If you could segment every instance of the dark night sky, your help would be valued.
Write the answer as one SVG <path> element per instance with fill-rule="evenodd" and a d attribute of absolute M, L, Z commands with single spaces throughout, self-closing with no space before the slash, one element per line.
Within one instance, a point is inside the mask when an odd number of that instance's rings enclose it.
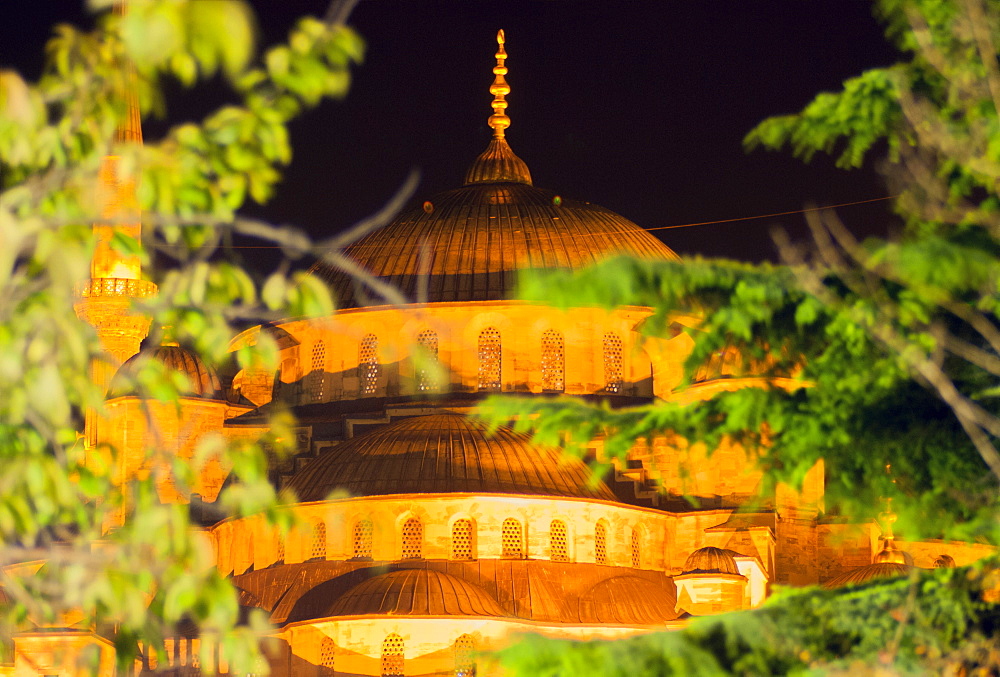
<path fill-rule="evenodd" d="M 536 185 L 609 207 L 647 228 L 798 210 L 808 203 L 831 204 L 870 199 L 887 194 L 873 168 L 848 173 L 834 168 L 832 160 L 819 157 L 807 166 L 787 153 L 743 152 L 740 139 L 764 116 L 798 111 L 818 91 L 836 89 L 845 78 L 896 60 L 866 2 L 859 0 L 798 0 L 686 2 L 574 2 L 559 0 L 417 2 L 413 0 L 361 0 L 351 22 L 368 42 L 368 54 L 345 101 L 326 103 L 293 124 L 294 159 L 276 199 L 256 213 L 279 223 L 294 223 L 319 236 L 330 234 L 378 208 L 414 166 L 421 171 L 420 199 L 461 184 L 466 167 L 488 142 L 489 91 L 497 28 L 506 29 L 511 148 L 529 165 Z M 657 235 L 678 252 L 754 260 L 775 257 L 768 230 L 777 224 L 804 238 L 802 215 L 658 231 Z M 18 2 L 18 20 L 0 24 L 0 64 L 37 76 L 42 46 L 53 22 L 88 22 L 77 1 Z M 325 0 L 257 0 L 264 45 L 281 40 L 296 15 L 324 13 Z M 841 218 L 858 234 L 884 234 L 893 222 L 886 202 L 840 209 Z M 171 110 L 174 120 L 189 117 L 218 93 L 205 90 L 184 96 Z"/>

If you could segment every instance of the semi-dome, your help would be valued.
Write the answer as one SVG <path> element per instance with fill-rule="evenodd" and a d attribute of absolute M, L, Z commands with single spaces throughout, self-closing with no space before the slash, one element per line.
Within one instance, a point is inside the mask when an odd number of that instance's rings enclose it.
<path fill-rule="evenodd" d="M 486 425 L 455 414 L 435 414 L 404 419 L 331 448 L 307 464 L 291 478 L 288 485 L 303 502 L 324 500 L 334 491 L 340 490 L 356 496 L 434 493 L 461 493 L 539 495 L 615 500 L 615 496 L 605 484 L 592 478 L 590 469 L 578 459 L 564 458 L 557 450 L 532 444 L 529 436 L 503 428 L 488 436 Z"/>
<path fill-rule="evenodd" d="M 355 586 L 328 605 L 327 617 L 376 615 L 437 616 L 508 616 L 496 600 L 481 588 L 460 578 L 429 569 L 404 569 L 378 575 Z"/>
<path fill-rule="evenodd" d="M 740 574 L 734 557 L 739 554 L 734 551 L 712 547 L 703 547 L 693 552 L 687 559 L 684 566 L 683 573 L 709 573 Z"/>
<path fill-rule="evenodd" d="M 153 360 L 160 362 L 170 371 L 179 372 L 186 377 L 187 387 L 181 392 L 181 396 L 217 400 L 225 399 L 221 384 L 216 372 L 207 365 L 195 354 L 177 345 L 162 345 L 150 350 L 141 352 L 128 359 L 117 371 L 111 382 L 107 397 L 112 398 L 137 394 L 137 376 L 144 361 Z"/>
<path fill-rule="evenodd" d="M 677 602 L 675 590 L 669 590 L 648 580 L 635 576 L 618 576 L 599 582 L 580 599 L 580 617 L 583 622 L 588 623 L 635 625 L 658 625 L 676 619 L 677 615 L 675 609 Z"/>

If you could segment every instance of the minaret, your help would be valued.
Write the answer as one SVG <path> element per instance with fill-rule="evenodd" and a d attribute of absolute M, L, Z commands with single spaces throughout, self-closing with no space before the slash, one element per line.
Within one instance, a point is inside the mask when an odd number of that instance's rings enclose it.
<path fill-rule="evenodd" d="M 110 154 L 103 158 L 98 177 L 97 196 L 101 219 L 93 225 L 98 244 L 92 259 L 90 280 L 80 285 L 77 291 L 78 300 L 74 307 L 77 315 L 96 329 L 106 357 L 93 361 L 91 368 L 91 379 L 105 392 L 114 373 L 123 362 L 138 352 L 142 339 L 147 335 L 151 318 L 132 312 L 133 299 L 147 298 L 155 294 L 157 285 L 141 279 L 141 267 L 138 257 L 124 255 L 113 250 L 110 243 L 117 232 L 139 240 L 142 216 L 138 205 L 135 175 L 124 175 L 121 156 Z M 141 121 L 136 93 L 133 86 L 135 75 L 132 64 L 127 64 L 126 87 L 123 98 L 126 106 L 126 113 L 115 134 L 115 144 L 142 144 Z M 96 417 L 94 411 L 88 410 L 86 418 L 86 441 L 91 445 L 96 442 Z M 117 0 L 114 10 L 119 16 L 125 16 L 127 0 Z"/>

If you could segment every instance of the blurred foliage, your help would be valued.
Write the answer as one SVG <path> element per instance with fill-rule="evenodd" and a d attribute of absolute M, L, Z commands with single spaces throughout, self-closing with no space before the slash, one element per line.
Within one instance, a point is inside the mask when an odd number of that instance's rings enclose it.
<path fill-rule="evenodd" d="M 871 154 L 878 154 L 906 230 L 895 240 L 856 241 L 832 212 L 810 213 L 811 243 L 793 243 L 775 234 L 784 266 L 693 259 L 682 263 L 617 260 L 574 274 L 554 272 L 526 276 L 520 292 L 523 299 L 562 306 L 649 306 L 654 314 L 638 328 L 657 350 L 684 332 L 694 343 L 679 390 L 698 388 L 695 375 L 716 357 L 732 350 L 742 358 L 743 373 L 715 374 L 719 379 L 747 377 L 739 387 L 687 405 L 657 400 L 646 406 L 618 408 L 571 399 L 492 397 L 480 414 L 496 425 L 513 419 L 539 441 L 582 455 L 600 439 L 606 459 L 623 461 L 637 440 L 673 434 L 714 447 L 726 437 L 759 456 L 764 499 L 779 480 L 798 486 L 817 459 L 826 460 L 826 510 L 860 522 L 874 518 L 883 497 L 892 497 L 905 538 L 955 538 L 999 543 L 1000 396 L 1000 215 L 997 192 L 1000 181 L 1000 0 L 877 0 L 874 9 L 905 60 L 846 81 L 840 91 L 821 93 L 799 113 L 766 119 L 745 137 L 746 148 L 789 149 L 807 161 L 817 153 L 834 154 L 841 168 L 859 167 Z M 912 589 L 904 580 L 855 591 L 786 593 L 757 611 L 697 622 L 684 632 L 636 639 L 623 644 L 525 642 L 503 656 L 514 674 L 777 674 L 789 671 L 852 671 L 837 662 L 860 660 L 877 671 L 886 645 L 897 648 L 883 674 L 946 670 L 929 656 L 960 652 L 966 633 L 982 633 L 982 643 L 969 642 L 969 665 L 996 665 L 996 610 L 979 604 L 960 573 L 921 577 Z M 909 588 L 914 598 L 912 614 L 889 614 Z"/>
<path fill-rule="evenodd" d="M 156 489 L 159 472 L 120 485 L 115 476 L 118 449 L 87 450 L 80 435 L 86 409 L 103 410 L 103 395 L 87 376 L 92 360 L 106 360 L 94 330 L 74 314 L 78 285 L 88 279 L 96 240 L 92 224 L 101 219 L 97 187 L 103 157 L 118 155 L 120 180 L 136 183 L 142 212 L 143 244 L 118 232 L 110 246 L 125 256 L 138 256 L 160 294 L 137 301 L 134 310 L 152 317 L 151 341 L 158 342 L 166 325 L 175 340 L 216 368 L 230 363 L 229 340 L 251 320 L 329 314 L 334 306 L 323 284 L 281 268 L 263 282 L 229 261 L 221 246 L 238 232 L 297 255 L 318 247 L 297 231 L 241 220 L 235 211 L 248 200 L 264 201 L 273 193 L 281 167 L 291 160 L 288 121 L 326 97 L 344 96 L 350 83 L 350 66 L 362 58 L 363 41 L 344 24 L 305 17 L 290 31 L 288 42 L 257 54 L 253 14 L 248 3 L 236 0 L 131 0 L 124 18 L 105 1 L 91 3 L 98 15 L 92 32 L 60 24 L 47 47 L 47 64 L 39 82 L 28 82 L 14 71 L 0 71 L 0 462 L 5 469 L 0 480 L 0 635 L 38 627 L 87 626 L 109 632 L 122 666 L 128 665 L 140 644 L 163 653 L 163 639 L 183 621 L 201 631 L 201 670 L 210 671 L 217 646 L 235 674 L 260 673 L 258 642 L 268 623 L 262 612 L 241 620 L 235 589 L 215 568 L 211 545 L 193 529 L 187 505 L 161 505 Z M 292 519 L 267 479 L 267 453 L 281 453 L 295 437 L 289 416 L 277 411 L 263 440 L 228 444 L 218 436 L 202 439 L 192 466 L 169 458 L 152 442 L 146 460 L 168 458 L 178 489 L 189 492 L 200 464 L 216 458 L 233 472 L 216 505 L 218 516 L 261 514 L 279 529 L 290 529 Z M 142 116 L 168 113 L 162 86 L 172 80 L 190 88 L 219 75 L 231 85 L 232 102 L 198 122 L 179 125 L 142 145 L 115 138 L 129 111 L 129 92 L 133 92 Z M 145 399 L 176 402 L 186 383 L 151 359 L 135 374 L 136 386 Z M 264 332 L 236 352 L 237 367 L 276 368 L 277 348 Z M 152 269 L 153 249 L 173 260 L 169 270 Z M 30 560 L 45 566 L 12 566 Z"/>

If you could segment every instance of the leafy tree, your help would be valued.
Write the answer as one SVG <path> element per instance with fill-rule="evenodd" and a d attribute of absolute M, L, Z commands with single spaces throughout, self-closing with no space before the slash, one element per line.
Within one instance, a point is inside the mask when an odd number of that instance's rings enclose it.
<path fill-rule="evenodd" d="M 559 273 L 530 277 L 522 286 L 522 298 L 571 306 L 641 304 L 655 309 L 644 330 L 653 337 L 668 335 L 671 313 L 696 311 L 700 319 L 687 367 L 688 379 L 719 350 L 735 349 L 760 377 L 792 377 L 791 383 L 728 391 L 694 407 L 661 402 L 623 410 L 571 400 L 493 399 L 483 414 L 496 423 L 514 418 L 540 441 L 581 453 L 595 438 L 603 438 L 607 456 L 623 458 L 637 439 L 669 431 L 713 447 L 725 436 L 759 454 L 766 480 L 799 482 L 818 458 L 826 459 L 828 509 L 859 519 L 872 518 L 880 496 L 893 496 L 907 537 L 983 538 L 999 543 L 998 520 L 1000 332 L 997 315 L 1000 287 L 1000 228 L 997 191 L 1000 168 L 1000 68 L 997 57 L 1000 32 L 1000 3 L 993 0 L 878 0 L 874 10 L 907 60 L 848 80 L 840 92 L 819 94 L 801 113 L 768 119 L 747 135 L 746 147 L 790 148 L 806 160 L 818 152 L 836 154 L 842 168 L 857 167 L 870 153 L 886 154 L 885 171 L 906 229 L 899 239 L 857 242 L 832 212 L 811 216 L 812 244 L 792 243 L 779 232 L 776 238 L 785 266 L 698 260 L 678 264 L 616 260 L 575 275 Z M 699 674 L 755 673 L 806 668 L 816 657 L 828 668 L 837 660 L 878 658 L 878 643 L 897 633 L 920 633 L 916 615 L 933 616 L 936 603 L 954 618 L 964 617 L 993 642 L 993 606 L 968 611 L 981 594 L 948 575 L 938 580 L 880 584 L 863 593 L 797 593 L 778 596 L 761 611 L 698 624 L 677 636 L 634 640 L 632 656 L 651 674 L 689 674 L 682 658 L 712 654 L 714 662 Z M 620 656 L 632 649 L 594 644 L 575 645 L 563 652 L 538 643 L 512 649 L 507 659 L 524 674 L 585 674 L 570 664 L 589 655 Z M 907 588 L 915 598 L 913 611 L 885 628 L 880 596 Z M 817 637 L 797 630 L 829 602 L 837 607 Z M 960 651 L 962 632 L 942 626 L 934 640 L 941 651 Z M 836 625 L 865 611 L 864 635 L 842 635 Z M 900 668 L 920 662 L 919 641 L 897 656 Z M 762 645 L 756 633 L 785 633 L 779 646 Z M 752 656 L 741 662 L 733 658 L 733 647 L 744 647 Z M 566 657 L 532 662 L 530 654 Z M 891 464 L 895 484 L 883 471 Z"/>
<path fill-rule="evenodd" d="M 69 621 L 111 633 L 122 666 L 127 666 L 139 643 L 162 651 L 162 639 L 182 622 L 196 625 L 203 639 L 201 665 L 209 669 L 217 646 L 235 673 L 260 672 L 258 641 L 267 624 L 261 616 L 241 620 L 233 586 L 213 567 L 211 549 L 196 535 L 186 505 L 166 505 L 157 500 L 157 474 L 120 484 L 114 477 L 117 450 L 89 450 L 79 435 L 85 410 L 102 408 L 103 393 L 86 378 L 91 361 L 105 359 L 94 331 L 74 314 L 75 287 L 87 278 L 96 242 L 92 224 L 101 220 L 96 188 L 103 157 L 120 156 L 120 180 L 137 182 L 144 242 L 117 233 L 109 245 L 126 256 L 138 256 L 160 292 L 134 309 L 153 318 L 153 341 L 162 326 L 172 326 L 173 338 L 216 366 L 226 360 L 228 341 L 247 320 L 332 313 L 331 297 L 321 283 L 283 267 L 260 282 L 229 257 L 223 246 L 235 233 L 279 245 L 291 258 L 324 251 L 331 243 L 313 244 L 299 231 L 240 218 L 236 210 L 248 200 L 263 202 L 274 192 L 281 167 L 290 161 L 288 121 L 326 97 L 342 97 L 348 89 L 351 65 L 362 59 L 363 42 L 344 22 L 351 3 L 336 3 L 324 19 L 304 18 L 291 30 L 287 43 L 255 53 L 253 12 L 243 0 L 130 0 L 128 13 L 112 12 L 110 0 L 90 3 L 98 13 L 94 31 L 59 25 L 47 47 L 47 65 L 39 82 L 27 82 L 16 72 L 0 70 L 0 461 L 4 469 L 0 487 L 0 635 L 34 624 L 62 626 Z M 234 479 L 216 503 L 220 516 L 264 513 L 277 528 L 288 528 L 291 518 L 267 480 L 267 453 L 280 453 L 289 435 L 287 416 L 279 413 L 270 421 L 271 433 L 258 445 L 205 439 L 195 458 L 219 457 Z M 187 88 L 217 77 L 230 85 L 232 101 L 196 123 L 182 124 L 141 145 L 115 134 L 129 113 L 132 94 L 142 116 L 167 111 L 163 83 L 176 81 Z M 149 363 L 137 376 L 138 386 L 152 400 L 176 401 L 184 380 Z M 255 344 L 236 354 L 240 366 L 273 364 L 277 349 L 264 334 Z M 199 468 L 176 462 L 170 469 L 182 490 Z M 154 252 L 172 259 L 167 270 L 156 269 Z M 9 565 L 44 560 L 42 568 Z M 151 445 L 147 458 L 159 458 L 162 451 Z"/>

